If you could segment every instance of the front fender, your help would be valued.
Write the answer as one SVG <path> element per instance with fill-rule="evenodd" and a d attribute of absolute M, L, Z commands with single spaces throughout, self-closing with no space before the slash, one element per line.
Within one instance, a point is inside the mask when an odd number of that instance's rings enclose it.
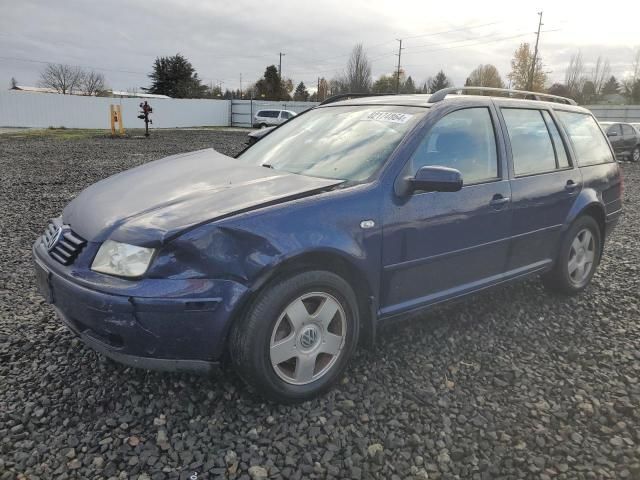
<path fill-rule="evenodd" d="M 187 278 L 229 279 L 241 283 L 252 290 L 273 270 L 284 264 L 309 255 L 324 256 L 335 256 L 354 268 L 367 283 L 368 290 L 377 294 L 381 251 L 381 233 L 378 203 L 374 189 L 354 187 L 266 208 L 260 211 L 250 212 L 207 224 L 187 232 L 165 245 L 158 253 L 148 273 L 149 277 L 182 279 Z M 361 228 L 362 220 L 373 220 L 374 228 Z"/>

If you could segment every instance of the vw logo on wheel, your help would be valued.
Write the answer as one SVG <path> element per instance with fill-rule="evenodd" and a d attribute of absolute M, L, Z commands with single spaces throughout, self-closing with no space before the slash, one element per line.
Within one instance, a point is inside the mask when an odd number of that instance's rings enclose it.
<path fill-rule="evenodd" d="M 319 334 L 318 329 L 312 326 L 304 331 L 300 337 L 300 343 L 303 348 L 306 349 L 313 347 L 317 342 Z"/>
<path fill-rule="evenodd" d="M 47 250 L 47 251 L 51 251 L 54 248 L 58 241 L 62 233 L 62 226 L 59 226 L 54 234 L 45 242 L 45 246 Z"/>

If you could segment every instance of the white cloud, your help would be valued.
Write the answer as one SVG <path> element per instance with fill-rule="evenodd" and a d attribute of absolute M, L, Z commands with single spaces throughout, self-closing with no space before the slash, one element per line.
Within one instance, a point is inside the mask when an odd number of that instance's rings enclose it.
<path fill-rule="evenodd" d="M 640 5 L 634 2 L 613 8 L 581 2 L 539 1 L 539 5 L 523 8 L 521 1 L 458 1 L 450 7 L 440 6 L 435 10 L 432 2 L 365 0 L 312 2 L 275 0 L 226 2 L 220 1 L 138 0 L 105 2 L 25 0 L 19 3 L 3 2 L 0 9 L 0 89 L 14 76 L 23 84 L 35 84 L 42 65 L 32 60 L 68 63 L 103 68 L 109 84 L 118 89 L 148 85 L 147 74 L 155 57 L 180 52 L 189 58 L 205 82 L 224 82 L 223 87 L 238 88 L 241 72 L 245 84 L 260 77 L 267 65 L 277 64 L 279 51 L 285 52 L 283 74 L 313 86 L 318 76 L 332 77 L 343 68 L 351 47 L 359 41 L 364 44 L 373 63 L 374 76 L 391 72 L 396 64 L 397 38 L 404 38 L 402 63 L 408 73 L 419 83 L 442 68 L 458 84 L 462 84 L 468 73 L 480 63 L 494 63 L 504 77 L 509 72 L 511 55 L 521 41 L 535 41 L 533 33 L 537 25 L 537 11 L 544 9 L 544 24 L 540 52 L 553 80 L 562 80 L 570 55 L 581 48 L 587 65 L 601 55 L 610 58 L 614 75 L 621 76 L 629 70 L 637 40 L 637 21 Z"/>

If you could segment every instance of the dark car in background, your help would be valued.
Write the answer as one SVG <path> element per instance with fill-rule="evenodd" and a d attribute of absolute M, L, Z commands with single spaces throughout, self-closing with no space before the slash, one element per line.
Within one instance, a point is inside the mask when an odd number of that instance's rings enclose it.
<path fill-rule="evenodd" d="M 499 95 L 523 95 L 535 100 L 451 94 L 461 89 L 447 89 L 432 95 L 383 96 L 328 102 L 281 125 L 234 159 L 209 149 L 165 158 L 107 178 L 84 190 L 32 245 L 39 288 L 65 324 L 95 350 L 126 364 L 146 368 L 205 371 L 228 356 L 242 379 L 270 398 L 286 402 L 306 400 L 326 390 L 340 377 L 359 342 L 372 342 L 380 325 L 504 283 L 539 275 L 551 290 L 573 295 L 586 289 L 600 261 L 603 245 L 622 210 L 620 169 L 605 136 L 590 112 L 567 99 L 542 94 L 484 89 Z"/>
<path fill-rule="evenodd" d="M 615 122 L 600 122 L 611 144 L 618 160 L 628 160 L 636 162 L 640 161 L 640 132 L 636 127 L 629 123 Z"/>

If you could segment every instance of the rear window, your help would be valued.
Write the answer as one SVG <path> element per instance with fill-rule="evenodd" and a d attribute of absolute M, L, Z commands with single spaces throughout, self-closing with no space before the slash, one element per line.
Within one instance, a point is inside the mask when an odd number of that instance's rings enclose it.
<path fill-rule="evenodd" d="M 562 111 L 557 111 L 558 117 L 564 126 L 567 132 L 577 157 L 577 163 L 581 166 L 586 166 L 600 164 L 615 161 L 604 135 L 591 115 L 582 113 Z"/>
<path fill-rule="evenodd" d="M 511 145 L 515 176 L 522 176 L 549 172 L 556 169 L 556 161 L 554 147 L 546 124 L 541 111 L 525 109 L 510 109 L 504 108 L 502 112 L 507 128 Z"/>

